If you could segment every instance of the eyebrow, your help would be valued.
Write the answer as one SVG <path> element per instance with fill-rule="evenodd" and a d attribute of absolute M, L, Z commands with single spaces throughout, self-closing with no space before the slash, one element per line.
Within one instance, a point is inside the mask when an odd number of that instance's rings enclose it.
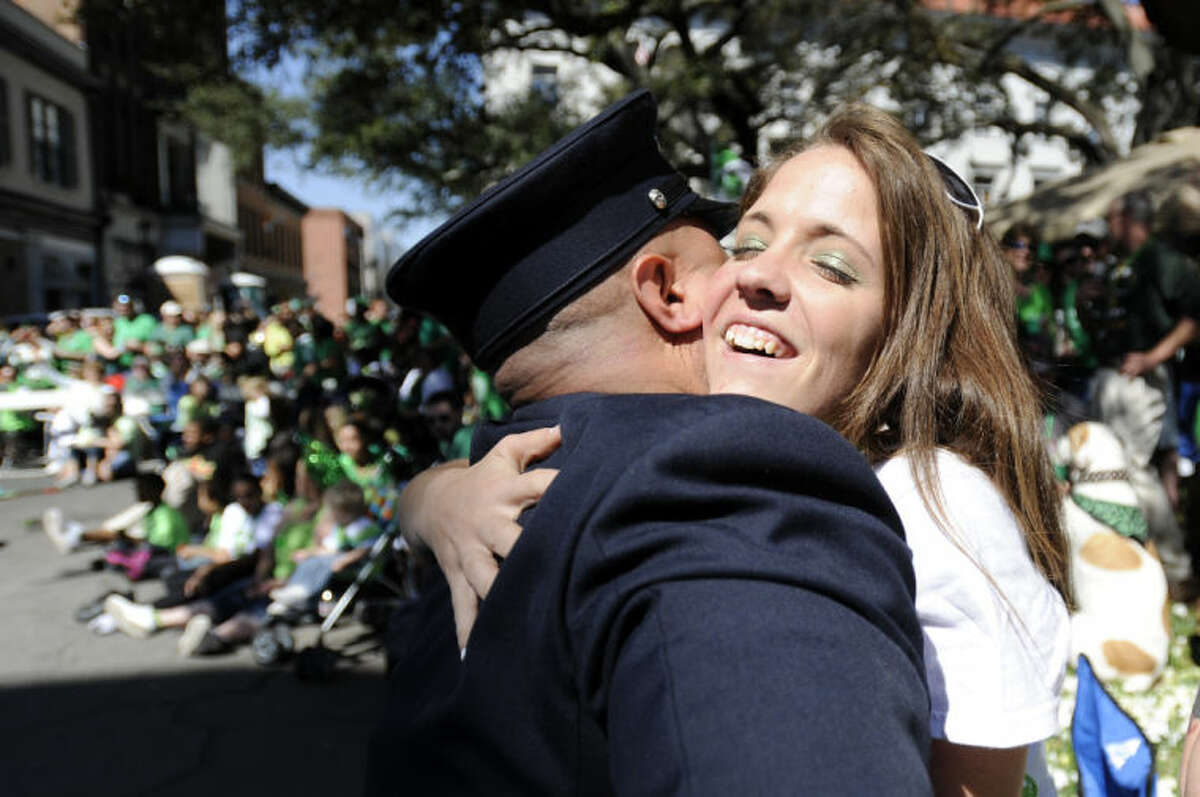
<path fill-rule="evenodd" d="M 807 237 L 811 240 L 819 239 L 825 237 L 838 237 L 852 244 L 876 269 L 880 269 L 880 264 L 876 263 L 866 247 L 853 236 L 835 224 L 828 222 L 819 222 L 807 230 Z M 755 221 L 763 224 L 773 230 L 774 226 L 770 217 L 762 211 L 753 211 L 743 216 L 741 221 Z"/>

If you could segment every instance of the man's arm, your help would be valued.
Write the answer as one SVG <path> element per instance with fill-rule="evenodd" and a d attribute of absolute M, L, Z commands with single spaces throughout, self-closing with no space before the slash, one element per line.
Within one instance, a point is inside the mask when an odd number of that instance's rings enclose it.
<path fill-rule="evenodd" d="M 1121 373 L 1131 377 L 1139 376 L 1171 358 L 1179 349 L 1193 340 L 1198 329 L 1198 323 L 1192 318 L 1184 315 L 1177 323 L 1154 347 L 1144 352 L 1131 352 L 1126 355 L 1121 366 Z"/>
<path fill-rule="evenodd" d="M 613 781 L 617 794 L 865 793 L 928 794 L 928 705 L 909 554 L 890 503 L 860 455 L 822 424 L 778 408 L 721 414 L 690 425 L 628 466 L 593 513 L 580 542 L 566 601 L 566 623 L 585 705 L 607 730 Z"/>

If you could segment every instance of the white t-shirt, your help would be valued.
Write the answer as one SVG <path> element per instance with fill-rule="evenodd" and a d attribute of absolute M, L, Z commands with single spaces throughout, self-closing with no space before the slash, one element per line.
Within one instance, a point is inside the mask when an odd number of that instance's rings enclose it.
<path fill-rule="evenodd" d="M 1057 592 L 1037 570 L 1027 550 L 1019 527 L 1001 496 L 984 473 L 947 450 L 938 450 L 936 457 L 943 503 L 953 537 L 970 555 L 960 550 L 936 521 L 920 497 L 906 456 L 896 456 L 875 469 L 904 525 L 916 577 L 916 606 L 924 637 L 925 666 L 931 697 L 931 736 L 966 745 L 1007 748 L 1039 742 L 1059 731 L 1058 702 L 1068 654 L 1070 629 L 1067 609 Z"/>

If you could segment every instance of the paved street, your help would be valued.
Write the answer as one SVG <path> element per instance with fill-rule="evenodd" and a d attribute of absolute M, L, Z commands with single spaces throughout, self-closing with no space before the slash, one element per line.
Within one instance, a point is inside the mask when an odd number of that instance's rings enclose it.
<path fill-rule="evenodd" d="M 127 586 L 114 574 L 94 571 L 90 566 L 101 550 L 94 547 L 60 556 L 34 520 L 49 506 L 59 505 L 67 518 L 92 523 L 132 502 L 132 489 L 127 483 L 43 494 L 50 481 L 32 472 L 0 472 L 0 486 L 8 497 L 0 501 L 0 733 L 5 751 L 0 757 L 0 794 L 11 795 L 305 795 L 359 793 L 368 733 L 378 717 L 385 687 L 379 655 L 345 667 L 330 685 L 302 683 L 290 667 L 264 668 L 255 664 L 247 649 L 220 658 L 180 659 L 176 650 L 177 632 L 163 632 L 143 641 L 121 635 L 97 636 L 72 618 L 76 609 L 109 588 Z M 157 582 L 136 584 L 137 600 L 152 600 L 162 592 Z M 313 640 L 313 628 L 296 635 L 301 646 Z M 348 627 L 332 643 L 356 630 Z"/>

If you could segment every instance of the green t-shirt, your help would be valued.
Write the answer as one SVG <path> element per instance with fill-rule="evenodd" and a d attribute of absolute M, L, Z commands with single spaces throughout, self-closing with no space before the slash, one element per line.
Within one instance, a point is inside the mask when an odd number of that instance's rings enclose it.
<path fill-rule="evenodd" d="M 155 340 L 168 348 L 182 348 L 195 339 L 196 335 L 192 327 L 185 324 L 180 324 L 172 328 L 160 324 L 156 331 Z"/>
<path fill-rule="evenodd" d="M 474 426 L 465 426 L 458 429 L 451 441 L 438 443 L 444 459 L 448 461 L 458 459 L 469 459 L 471 443 L 474 430 Z"/>
<path fill-rule="evenodd" d="M 152 340 L 156 337 L 158 322 L 151 316 L 144 313 L 133 318 L 117 317 L 114 322 L 114 331 L 112 343 L 115 348 L 121 348 L 129 341 L 144 342 Z"/>
<path fill-rule="evenodd" d="M 1041 283 L 1033 283 L 1027 296 L 1017 296 L 1017 314 L 1025 333 L 1029 335 L 1037 335 L 1045 332 L 1047 325 L 1053 314 L 1053 303 L 1051 293 L 1048 287 Z"/>
<path fill-rule="evenodd" d="M 66 353 L 88 355 L 94 353 L 93 339 L 90 333 L 83 329 L 79 329 L 71 333 L 60 338 L 57 342 L 57 348 Z"/>
<path fill-rule="evenodd" d="M 178 510 L 166 504 L 159 504 L 149 513 L 143 521 L 146 542 L 157 547 L 172 550 L 188 542 L 190 536 L 186 520 Z"/>
<path fill-rule="evenodd" d="M 283 580 L 289 578 L 298 565 L 291 557 L 297 551 L 311 546 L 316 519 L 309 520 L 290 523 L 279 529 L 274 539 L 275 567 L 273 573 L 274 579 Z M 285 512 L 298 504 L 304 505 L 303 499 L 294 499 L 287 504 Z"/>

